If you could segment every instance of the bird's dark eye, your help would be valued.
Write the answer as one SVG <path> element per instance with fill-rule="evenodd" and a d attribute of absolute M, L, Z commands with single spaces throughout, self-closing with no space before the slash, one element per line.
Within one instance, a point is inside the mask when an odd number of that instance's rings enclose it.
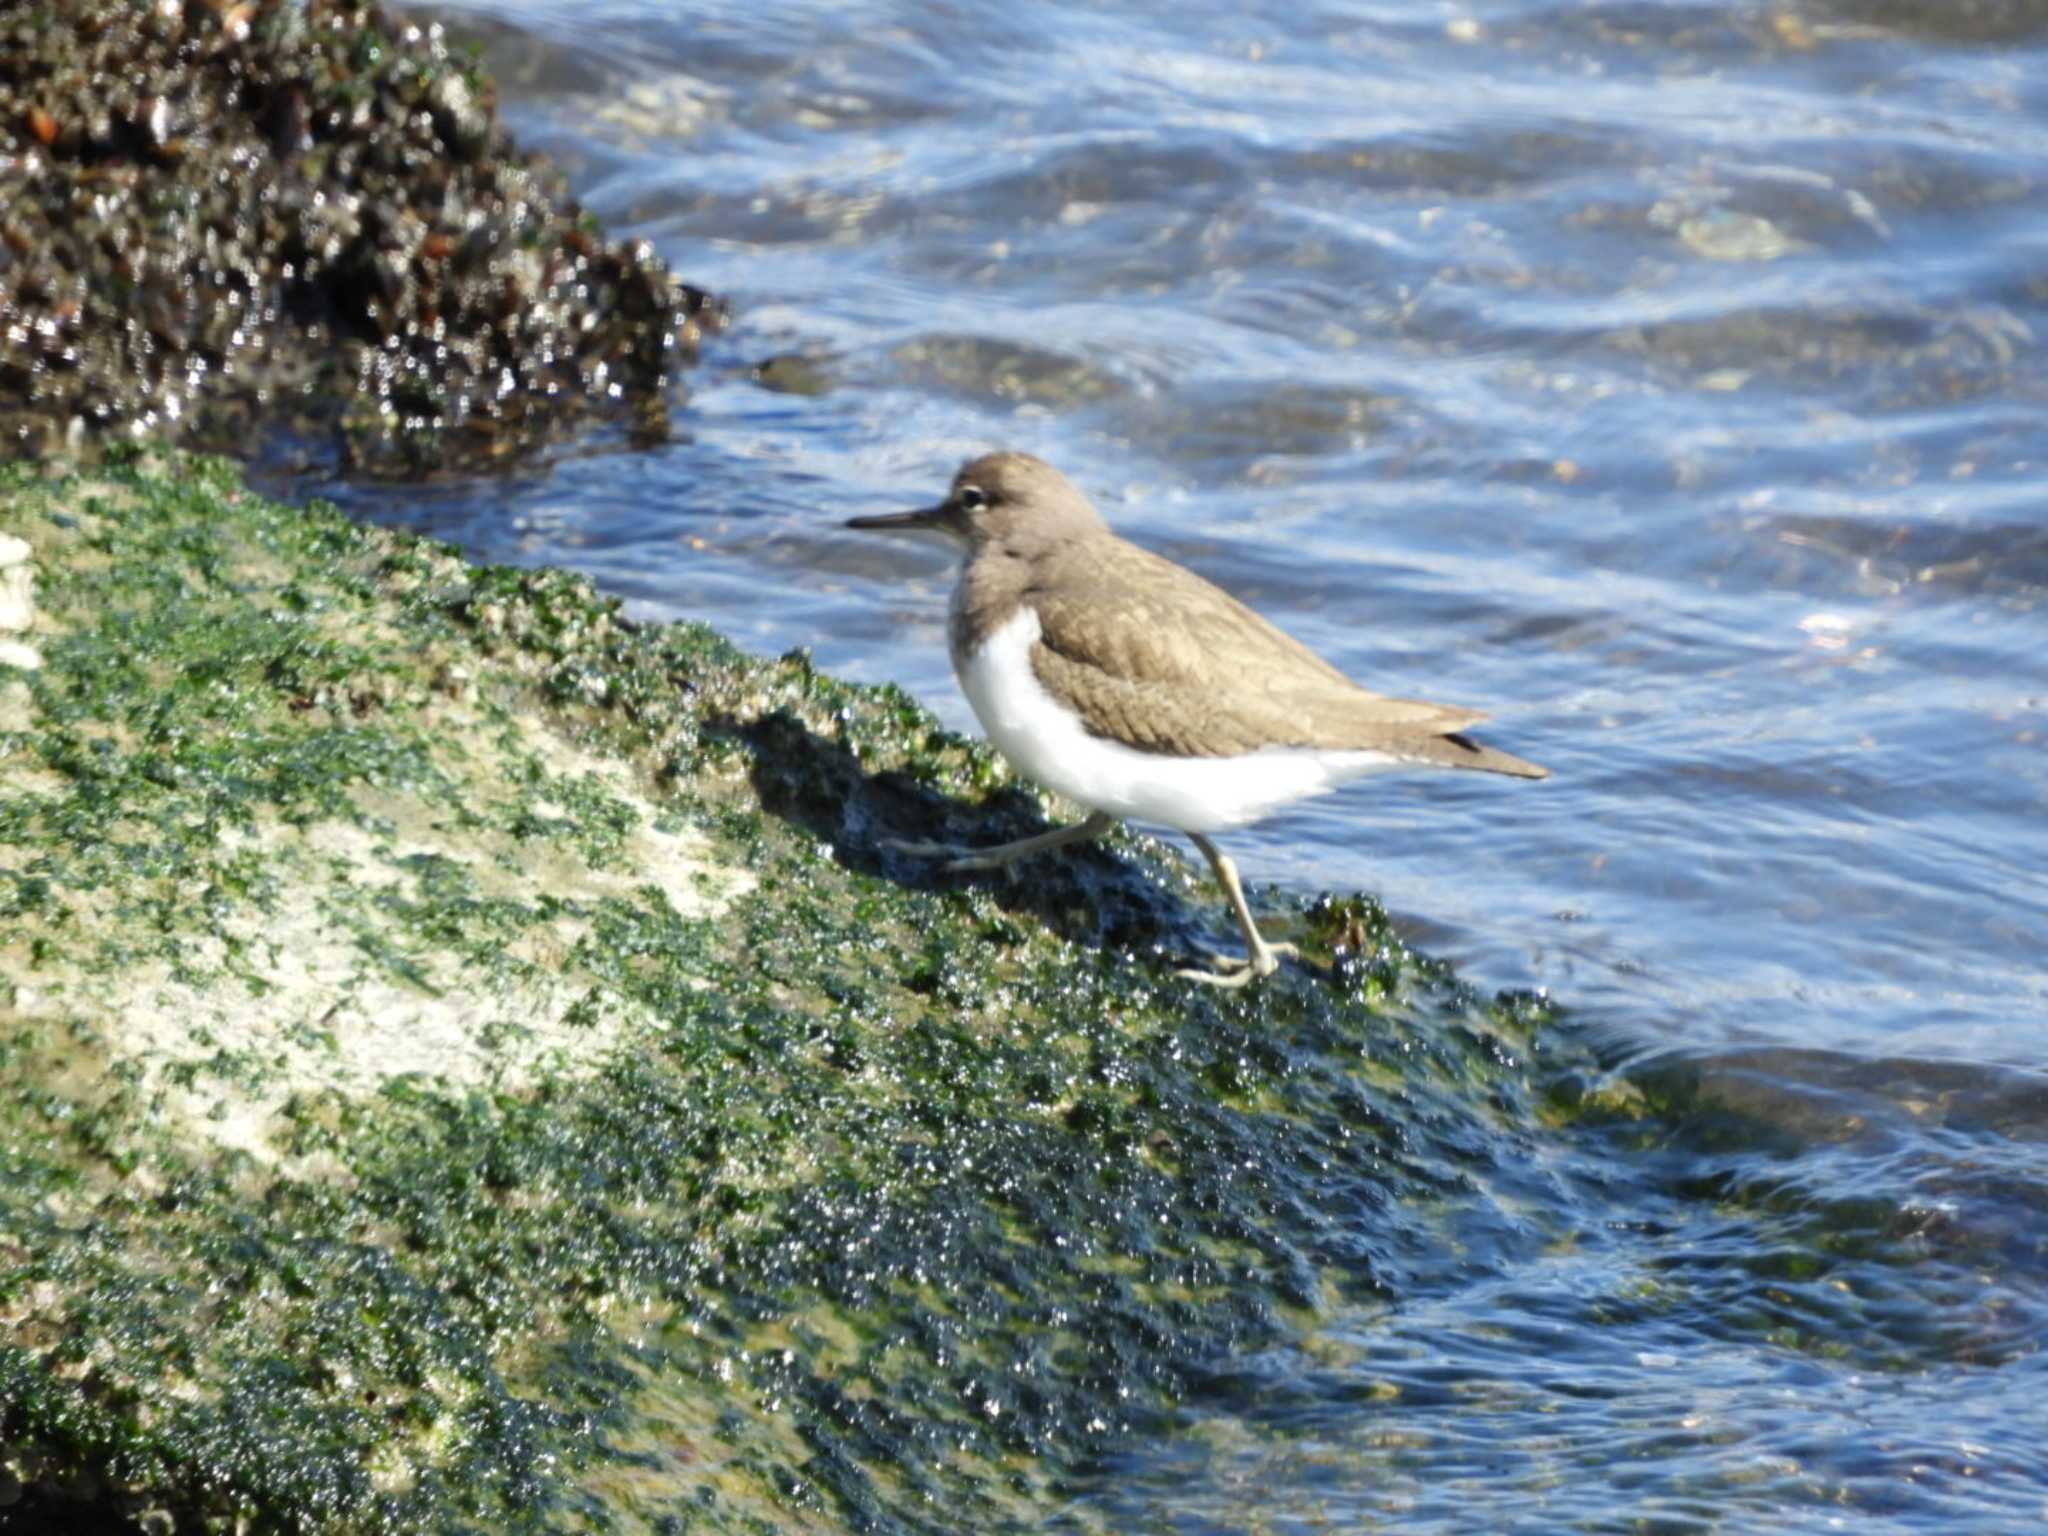
<path fill-rule="evenodd" d="M 982 510 L 988 505 L 988 497 L 979 486 L 969 485 L 961 488 L 958 494 L 959 505 L 965 510 L 971 512 Z"/>

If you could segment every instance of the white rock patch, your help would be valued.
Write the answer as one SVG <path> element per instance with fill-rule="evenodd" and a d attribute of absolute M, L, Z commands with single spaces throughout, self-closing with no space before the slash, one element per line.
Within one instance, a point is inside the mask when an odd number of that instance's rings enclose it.
<path fill-rule="evenodd" d="M 124 1074 L 136 1074 L 158 1113 L 196 1134 L 270 1164 L 280 1160 L 281 1110 L 306 1096 L 370 1097 L 395 1078 L 418 1076 L 440 1089 L 516 1092 L 544 1075 L 589 1072 L 628 1041 L 660 1028 L 662 1020 L 606 991 L 574 961 L 587 925 L 572 914 L 539 915 L 542 897 L 568 903 L 641 898 L 652 885 L 682 918 L 713 922 L 756 882 L 748 871 L 716 865 L 702 836 L 654 828 L 662 808 L 642 796 L 628 767 L 581 751 L 535 723 L 522 723 L 520 743 L 555 778 L 591 778 L 636 818 L 615 867 L 595 868 L 564 838 L 512 839 L 461 827 L 447 810 L 391 792 L 363 796 L 364 822 L 330 820 L 301 829 L 274 822 L 223 838 L 222 854 L 246 853 L 280 884 L 273 900 L 243 902 L 174 962 L 157 958 L 113 974 L 71 975 L 14 990 L 15 1015 L 88 1024 L 96 1044 Z M 400 903 L 414 899 L 421 860 L 447 860 L 485 898 L 537 909 L 505 954 L 514 963 L 491 972 L 408 930 Z M 509 790 L 488 778 L 478 786 L 480 800 Z M 112 916 L 79 912 L 88 924 Z"/>
<path fill-rule="evenodd" d="M 13 535 L 0 534 L 0 665 L 31 671 L 41 665 L 41 655 L 26 641 L 14 637 L 28 632 L 33 626 L 35 615 L 33 588 L 35 567 L 32 561 L 33 550 L 27 542 Z"/>

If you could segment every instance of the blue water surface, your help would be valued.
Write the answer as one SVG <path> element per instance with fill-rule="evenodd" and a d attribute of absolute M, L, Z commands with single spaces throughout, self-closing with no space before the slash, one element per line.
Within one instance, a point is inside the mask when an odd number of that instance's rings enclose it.
<path fill-rule="evenodd" d="M 806 645 L 827 670 L 907 685 L 955 726 L 972 728 L 943 653 L 947 552 L 842 532 L 841 518 L 933 500 L 963 456 L 1013 446 L 1056 461 L 1127 535 L 1200 569 L 1374 687 L 1488 709 L 1488 739 L 1555 770 L 1544 785 L 1433 776 L 1374 779 L 1229 839 L 1249 877 L 1292 893 L 1365 888 L 1477 985 L 1546 988 L 1647 1082 L 1681 1082 L 1700 1115 L 1657 1146 L 1560 1141 L 1556 1206 L 1532 1213 L 1523 1241 L 1446 1251 L 1384 1310 L 1316 1319 L 1295 1352 L 1221 1362 L 1176 1434 L 1129 1445 L 1073 1498 L 1072 1528 L 1122 1531 L 2033 1530 L 2048 1524 L 2048 678 L 2048 9 L 2016 0 L 1100 6 L 1042 0 L 942 4 L 506 0 L 431 13 L 484 45 L 514 129 L 559 159 L 594 212 L 736 306 L 691 379 L 673 442 L 641 453 L 600 442 L 487 486 L 335 490 L 365 512 L 451 536 L 485 557 L 576 565 L 651 616 L 704 618 L 761 652 Z"/>

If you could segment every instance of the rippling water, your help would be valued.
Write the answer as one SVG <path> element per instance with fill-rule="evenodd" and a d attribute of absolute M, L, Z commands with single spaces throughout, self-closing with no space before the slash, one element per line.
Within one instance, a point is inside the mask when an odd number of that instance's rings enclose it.
<path fill-rule="evenodd" d="M 825 668 L 904 683 L 965 729 L 942 646 L 947 555 L 839 531 L 842 516 L 931 500 L 962 456 L 1011 445 L 1060 463 L 1123 532 L 1203 570 L 1373 686 L 1490 709 L 1489 739 L 1554 768 L 1547 785 L 1380 778 L 1231 839 L 1250 877 L 1295 890 L 1365 887 L 1482 986 L 1545 986 L 1684 1108 L 1667 1145 L 1559 1143 L 1556 1201 L 1512 1241 L 1446 1248 L 1383 1313 L 1324 1319 L 1297 1355 L 1223 1362 L 1177 1438 L 1131 1448 L 1078 1498 L 1073 1519 L 1124 1530 L 2031 1529 L 2048 1520 L 2048 1083 L 2048 469 L 2047 7 L 2022 0 L 1303 6 L 1265 17 L 1222 6 L 663 4 L 539 2 L 438 12 L 486 47 L 515 127 L 564 162 L 592 209 L 737 305 L 665 447 L 633 454 L 605 443 L 500 484 L 339 494 L 495 558 L 575 564 L 654 615 L 703 617 L 761 651 L 808 645 Z"/>

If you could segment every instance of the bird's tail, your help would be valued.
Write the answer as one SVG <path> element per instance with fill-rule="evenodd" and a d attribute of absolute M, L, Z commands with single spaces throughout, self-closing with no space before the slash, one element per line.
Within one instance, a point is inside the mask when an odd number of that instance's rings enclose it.
<path fill-rule="evenodd" d="M 1401 753 L 1438 766 L 1494 773 L 1529 779 L 1549 778 L 1549 769 L 1488 746 L 1462 734 L 1450 733 L 1407 745 Z"/>

